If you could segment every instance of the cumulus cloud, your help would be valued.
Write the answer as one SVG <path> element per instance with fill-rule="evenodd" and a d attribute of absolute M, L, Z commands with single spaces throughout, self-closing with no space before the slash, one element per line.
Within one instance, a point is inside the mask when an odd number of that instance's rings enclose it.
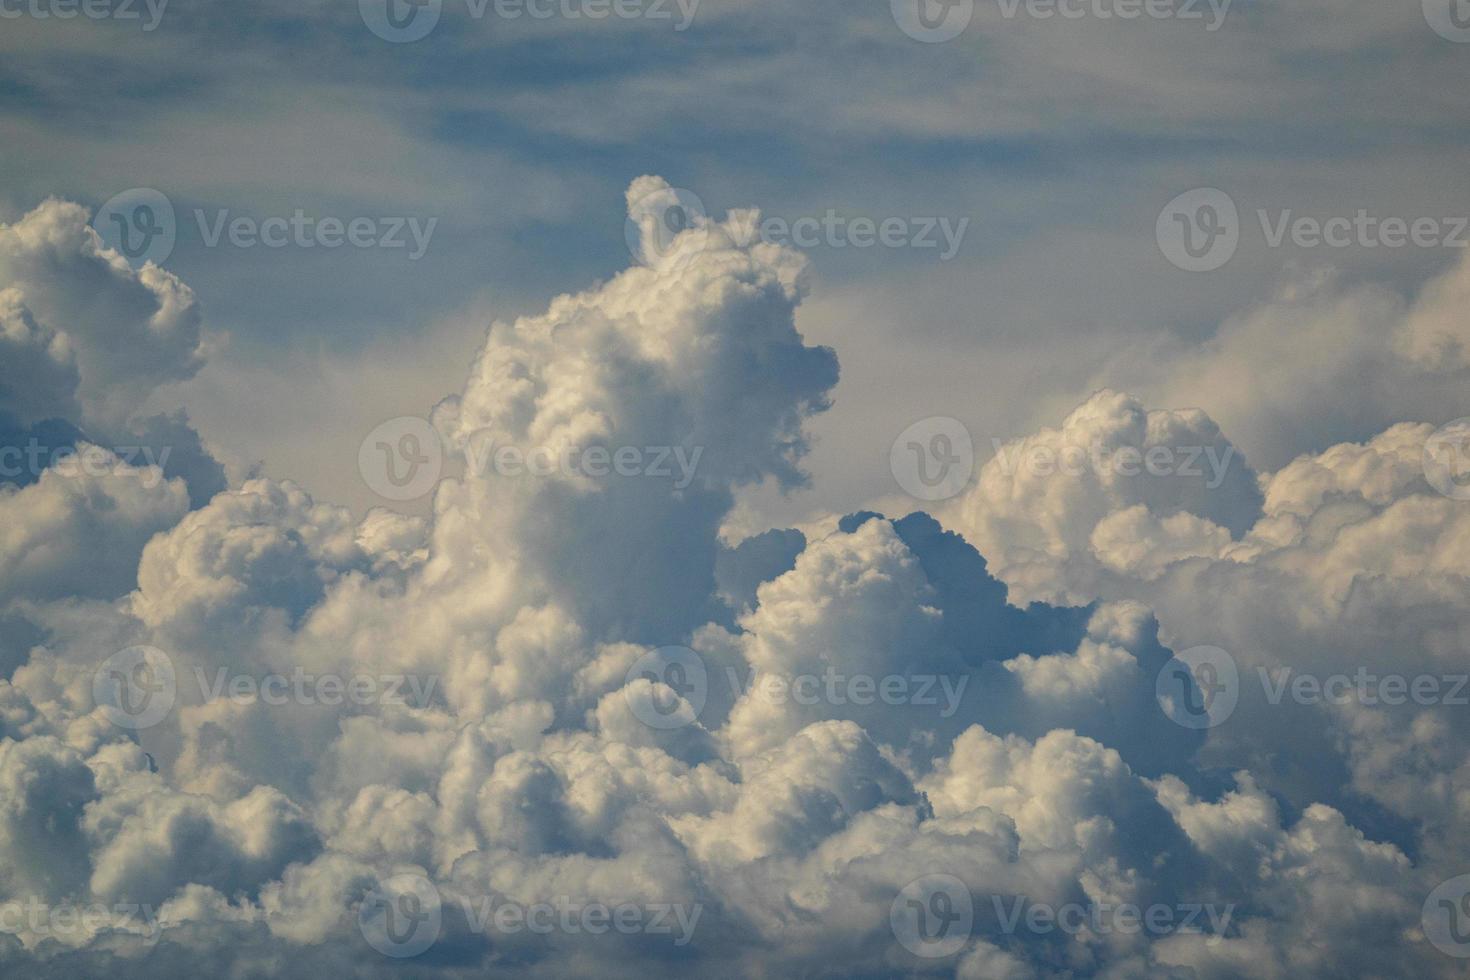
<path fill-rule="evenodd" d="M 1075 410 L 1057 427 L 998 447 L 995 456 L 982 467 L 975 489 L 962 501 L 956 518 L 963 533 L 995 565 L 998 575 L 1029 598 L 1084 598 L 1108 569 L 1128 570 L 1141 564 L 1154 573 L 1161 561 L 1214 551 L 1255 523 L 1262 500 L 1255 473 L 1206 413 L 1199 410 L 1147 410 L 1135 397 L 1104 389 Z"/>
<path fill-rule="evenodd" d="M 1301 453 L 1318 451 L 1337 442 L 1361 440 L 1403 421 L 1445 422 L 1465 414 L 1464 393 L 1470 377 L 1465 300 L 1470 279 L 1470 255 L 1465 255 L 1411 297 L 1377 283 L 1352 283 L 1332 269 L 1289 273 L 1272 296 L 1231 316 L 1203 344 L 1153 343 L 1132 348 L 1100 372 L 1097 381 L 1143 395 L 1153 404 L 1199 406 L 1218 422 L 1255 465 L 1279 469 Z"/>
<path fill-rule="evenodd" d="M 1414 422 L 1258 471 L 1206 412 L 1102 390 L 1054 427 L 1001 448 L 962 501 L 938 515 L 857 513 L 799 531 L 776 529 L 732 546 L 719 539 L 739 486 L 800 486 L 809 419 L 829 404 L 836 355 L 803 341 L 794 316 L 807 288 L 799 255 L 740 233 L 755 213 L 695 219 L 672 239 L 637 239 L 640 264 L 535 316 L 494 324 L 461 392 L 436 406 L 432 424 L 463 471 L 437 488 L 429 518 L 351 513 L 286 481 L 253 480 L 197 505 L 182 480 L 117 462 L 99 477 L 48 471 L 1 498 L 1 589 L 25 627 L 0 619 L 14 665 L 0 690 L 0 964 L 32 975 L 157 975 L 193 970 L 257 975 L 644 976 L 652 969 L 720 975 L 1203 976 L 1453 975 L 1458 964 L 1423 939 L 1422 904 L 1437 883 L 1458 874 L 1470 780 L 1463 716 L 1440 704 L 1275 700 L 1256 672 L 1454 671 L 1470 638 L 1470 512 L 1424 479 L 1423 446 L 1434 427 Z M 9 231 L 7 270 L 76 265 L 154 296 L 156 370 L 175 377 L 193 362 L 184 289 L 92 253 L 68 206 L 51 204 Z M 58 387 L 3 389 L 33 420 L 76 394 L 86 414 L 127 404 L 128 381 L 106 396 L 90 388 L 80 329 L 74 371 L 58 330 L 80 300 L 12 298 L 3 338 Z M 1237 667 L 1234 714 L 1213 728 L 1183 727 L 1159 703 L 1157 683 L 1203 643 L 1226 650 Z M 559 465 L 513 475 L 483 461 L 504 446 L 562 461 L 627 447 L 697 461 L 686 475 Z M 670 190 L 659 178 L 639 178 L 628 193 L 636 229 Z M 57 927 L 51 909 L 102 909 L 86 926 Z M 44 917 L 3 915 L 30 902 Z"/>
<path fill-rule="evenodd" d="M 10 225 L 0 224 L 0 394 L 0 483 L 22 486 L 35 482 L 58 454 L 71 450 L 83 438 L 139 462 L 159 465 L 169 477 L 183 477 L 196 507 L 224 488 L 223 471 L 182 413 L 143 416 L 144 404 L 159 386 L 190 379 L 206 361 L 201 312 L 192 291 L 175 276 L 151 262 L 136 270 L 101 242 L 82 207 L 52 198 Z"/>

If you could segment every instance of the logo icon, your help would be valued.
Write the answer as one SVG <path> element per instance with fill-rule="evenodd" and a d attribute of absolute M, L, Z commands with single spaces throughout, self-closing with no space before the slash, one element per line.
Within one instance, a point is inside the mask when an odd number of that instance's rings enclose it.
<path fill-rule="evenodd" d="M 890 0 L 892 15 L 899 28 L 911 38 L 926 43 L 938 43 L 954 39 L 968 27 L 974 12 L 974 0 Z"/>
<path fill-rule="evenodd" d="M 679 188 L 665 187 L 646 194 L 631 206 L 625 224 L 625 240 L 634 259 L 647 266 L 677 268 L 689 262 L 704 246 L 699 236 L 683 234 L 702 228 L 708 221 L 702 201 L 692 192 Z"/>
<path fill-rule="evenodd" d="M 1211 728 L 1225 722 L 1236 708 L 1239 697 L 1239 674 L 1233 657 L 1223 649 L 1212 646 L 1196 646 L 1178 653 L 1162 668 L 1156 678 L 1156 697 L 1165 714 L 1179 725 L 1193 729 Z"/>
<path fill-rule="evenodd" d="M 388 500 L 405 501 L 419 498 L 430 492 L 437 483 L 443 468 L 443 447 L 438 433 L 428 421 L 419 417 L 407 416 L 392 419 L 376 427 L 360 444 L 358 461 L 360 474 L 373 492 Z"/>
<path fill-rule="evenodd" d="M 708 694 L 708 674 L 703 660 L 692 650 L 679 646 L 670 646 L 651 651 L 638 658 L 626 674 L 623 692 L 635 717 L 651 728 L 667 730 L 683 727 L 696 721 L 705 706 Z M 648 681 L 651 686 L 629 686 L 639 680 Z"/>
<path fill-rule="evenodd" d="M 934 501 L 948 499 L 962 492 L 969 483 L 974 467 L 974 451 L 970 433 L 960 421 L 947 417 L 930 417 L 915 423 L 900 433 L 890 449 L 890 469 L 897 482 L 909 495 L 921 500 Z"/>
<path fill-rule="evenodd" d="M 964 947 L 973 930 L 974 918 L 973 898 L 967 886 L 957 877 L 947 874 L 930 874 L 912 881 L 899 892 L 890 907 L 890 925 L 895 936 L 902 945 L 916 956 L 927 959 L 953 956 Z"/>
<path fill-rule="evenodd" d="M 1445 496 L 1458 500 L 1470 500 L 1470 417 L 1456 420 L 1440 428 L 1426 440 L 1422 460 L 1426 478 L 1432 487 Z"/>
<path fill-rule="evenodd" d="M 1422 908 L 1421 921 L 1426 938 L 1441 952 L 1455 958 L 1470 958 L 1470 873 L 1449 879 L 1437 886 L 1426 899 Z"/>
<path fill-rule="evenodd" d="M 426 37 L 436 26 L 441 16 L 443 0 L 359 0 L 360 14 L 365 24 L 375 35 L 390 43 L 409 43 Z"/>
<path fill-rule="evenodd" d="M 1422 8 L 1426 21 L 1435 32 L 1447 40 L 1457 43 L 1470 43 L 1470 0 L 1422 0 Z"/>
<path fill-rule="evenodd" d="M 1204 272 L 1222 268 L 1233 256 L 1239 243 L 1240 227 L 1238 211 L 1232 199 L 1223 191 L 1212 188 L 1202 188 L 1186 192 L 1176 197 L 1161 211 L 1156 223 L 1156 239 L 1161 252 L 1170 263 L 1186 271 Z"/>
<path fill-rule="evenodd" d="M 100 207 L 93 218 L 92 226 L 107 246 L 123 255 L 135 269 L 149 262 L 161 265 L 171 254 L 177 242 L 176 216 L 171 201 L 159 191 L 147 188 L 134 188 L 115 195 Z"/>
<path fill-rule="evenodd" d="M 442 920 L 442 902 L 437 888 L 424 876 L 413 873 L 401 873 L 382 881 L 365 896 L 359 908 L 358 922 L 361 933 L 373 949 L 386 956 L 397 958 L 413 957 L 425 952 L 439 937 Z"/>
<path fill-rule="evenodd" d="M 94 671 L 92 687 L 94 702 L 114 725 L 130 729 L 146 729 L 161 722 L 172 707 L 176 696 L 176 680 L 172 661 L 164 651 L 148 646 L 134 646 L 113 654 Z"/>

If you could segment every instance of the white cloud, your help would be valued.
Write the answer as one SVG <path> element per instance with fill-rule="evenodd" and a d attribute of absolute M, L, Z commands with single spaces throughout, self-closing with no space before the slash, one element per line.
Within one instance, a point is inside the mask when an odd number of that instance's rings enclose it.
<path fill-rule="evenodd" d="M 428 521 L 374 511 L 361 520 L 287 482 L 252 480 L 191 512 L 181 480 L 143 490 L 135 472 L 73 481 L 54 471 L 0 499 L 15 515 L 0 581 L 28 638 L 23 662 L 0 688 L 0 898 L 138 904 L 161 910 L 159 954 L 238 973 L 401 973 L 356 927 L 360 904 L 385 877 L 410 873 L 432 882 L 442 903 L 438 942 L 408 970 L 556 976 L 646 974 L 651 963 L 723 974 L 905 974 L 924 969 L 893 924 L 906 885 L 947 874 L 972 901 L 975 923 L 940 969 L 968 976 L 1266 975 L 1451 974 L 1456 965 L 1416 938 L 1421 901 L 1463 854 L 1467 723 L 1443 706 L 1281 705 L 1243 687 L 1235 717 L 1208 733 L 1177 728 L 1154 702 L 1154 680 L 1174 650 L 1209 641 L 1233 652 L 1245 682 L 1259 669 L 1453 671 L 1470 636 L 1470 510 L 1432 491 L 1416 466 L 1430 425 L 1402 424 L 1257 476 L 1203 410 L 1150 408 L 1124 393 L 1099 392 L 1055 427 L 1007 446 L 953 511 L 956 534 L 925 515 L 821 523 L 720 564 L 720 534 L 741 485 L 801 482 L 806 420 L 824 408 L 837 371 L 832 352 L 805 344 L 794 319 L 805 289 L 800 258 L 776 246 L 737 244 L 733 220 L 698 222 L 672 249 L 536 316 L 494 325 L 462 393 L 433 413 L 438 432 L 462 459 L 496 445 L 702 448 L 695 480 L 565 473 L 515 478 L 475 469 L 438 487 Z M 191 690 L 196 671 L 400 674 L 436 683 L 419 702 L 280 704 Z M 141 641 L 167 649 L 181 690 L 159 725 L 133 733 L 92 705 L 92 672 L 110 652 Z M 663 907 L 676 932 L 485 931 L 484 903 L 553 904 Z M 996 913 L 1017 898 L 1051 907 L 1210 906 L 1204 931 L 1045 930 Z M 59 970 L 154 969 L 127 928 L 73 934 L 72 953 L 11 928 L 31 949 L 0 948 L 0 960 Z M 774 699 L 740 683 L 761 676 L 932 679 L 929 703 L 866 703 L 849 695 Z M 632 671 L 678 644 L 705 669 L 706 690 L 688 673 Z M 17 311 L 21 349 L 39 351 L 43 331 Z M 642 177 L 629 192 L 634 206 L 662 183 Z M 648 710 L 689 724 L 650 727 Z M 963 686 L 945 714 L 944 679 Z"/>

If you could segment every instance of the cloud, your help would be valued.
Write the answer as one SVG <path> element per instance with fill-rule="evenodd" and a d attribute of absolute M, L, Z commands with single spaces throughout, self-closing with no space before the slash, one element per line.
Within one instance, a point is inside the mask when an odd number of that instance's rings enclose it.
<path fill-rule="evenodd" d="M 1270 299 L 1226 318 L 1208 341 L 1198 345 L 1174 341 L 1137 344 L 1102 371 L 1099 376 L 1160 403 L 1200 406 L 1228 432 L 1254 464 L 1280 468 L 1300 454 L 1345 441 L 1359 441 L 1405 420 L 1446 422 L 1464 413 L 1463 395 L 1470 368 L 1464 354 L 1466 322 L 1463 312 L 1470 255 L 1431 278 L 1413 298 L 1377 283 L 1355 284 L 1337 271 L 1289 272 Z"/>
<path fill-rule="evenodd" d="M 1470 514 L 1424 479 L 1422 451 L 1433 426 L 1407 422 L 1264 472 L 1251 468 L 1208 414 L 1102 390 L 1053 427 L 1002 447 L 964 499 L 939 515 L 858 513 L 729 545 L 719 539 L 741 486 L 801 486 L 810 419 L 827 408 L 837 358 L 796 329 L 806 282 L 797 254 L 743 238 L 742 215 L 699 218 L 671 241 L 639 238 L 644 262 L 537 315 L 494 324 L 460 394 L 435 407 L 432 425 L 463 472 L 438 484 L 428 519 L 375 510 L 361 518 L 286 481 L 250 480 L 191 510 L 190 487 L 109 457 L 105 475 L 69 477 L 55 467 L 0 498 L 14 519 L 1 581 L 17 664 L 0 686 L 0 901 L 114 910 L 62 938 L 0 914 L 0 963 L 31 973 L 158 975 L 200 970 L 277 975 L 646 975 L 650 968 L 728 974 L 902 975 L 934 969 L 963 976 L 1341 976 L 1354 970 L 1450 977 L 1458 964 L 1419 939 L 1424 896 L 1459 871 L 1468 771 L 1463 717 L 1439 704 L 1273 703 L 1256 670 L 1453 672 L 1470 637 Z M 1210 642 L 1233 654 L 1240 680 L 1234 716 L 1209 730 L 1180 727 L 1159 705 L 1155 684 L 1189 647 Z M 173 667 L 173 701 L 156 725 L 117 724 L 118 703 L 96 704 L 96 671 L 114 652 L 140 643 L 159 649 Z M 558 465 L 513 475 L 483 461 L 504 445 L 580 460 L 591 448 L 700 451 L 692 477 Z M 49 351 L 48 315 L 15 313 L 19 350 Z M 408 697 L 324 698 L 321 677 L 393 689 Z M 950 916 L 970 910 L 941 956 L 916 915 Z M 641 177 L 627 195 L 635 220 L 668 185 Z M 1164 911 L 1164 926 L 1123 928 L 1127 909 Z M 78 246 L 59 217 L 23 226 Z M 410 958 L 398 943 L 422 924 L 433 936 Z M 419 902 L 394 906 L 407 880 Z"/>
<path fill-rule="evenodd" d="M 1092 395 L 1057 427 L 997 447 L 995 456 L 982 467 L 975 488 L 959 503 L 958 529 L 995 565 L 997 575 L 1026 598 L 1059 598 L 1084 602 L 1108 567 L 1130 568 L 1146 559 L 1157 564 L 1162 550 L 1181 558 L 1204 549 L 1207 553 L 1253 525 L 1262 500 L 1254 471 L 1208 415 L 1198 410 L 1150 411 L 1128 394 L 1105 390 Z M 1128 554 L 1141 527 L 1119 525 L 1122 513 L 1137 505 L 1145 509 L 1130 520 L 1157 515 L 1150 535 L 1166 545 Z"/>
<path fill-rule="evenodd" d="M 112 598 L 128 593 L 137 581 L 139 557 L 151 536 L 174 525 L 188 509 L 188 498 L 182 480 L 167 481 L 156 468 L 134 468 L 107 451 L 84 443 L 69 459 L 42 472 L 38 482 L 23 488 L 0 488 L 0 514 L 4 518 L 0 535 L 0 598 L 59 599 L 68 596 Z"/>
<path fill-rule="evenodd" d="M 185 479 L 193 506 L 200 506 L 225 486 L 223 471 L 179 409 L 168 415 L 143 416 L 140 411 L 158 386 L 191 378 L 205 362 L 201 314 L 191 290 L 172 274 L 150 263 L 135 271 L 119 254 L 105 247 L 80 206 L 51 198 L 13 224 L 0 224 L 0 357 L 0 484 L 24 486 L 34 483 L 56 458 L 74 450 L 82 439 L 107 448 L 134 465 L 157 465 L 168 477 Z"/>
<path fill-rule="evenodd" d="M 52 199 L 44 203 L 15 224 L 0 226 L 0 277 L 13 301 L 24 302 L 37 320 L 67 339 L 74 351 L 81 376 L 77 394 L 88 420 L 115 426 L 126 421 L 156 384 L 188 379 L 202 364 L 201 316 L 192 291 L 173 275 L 153 264 L 134 271 L 120 255 L 106 248 L 89 224 L 88 215 L 80 206 Z"/>

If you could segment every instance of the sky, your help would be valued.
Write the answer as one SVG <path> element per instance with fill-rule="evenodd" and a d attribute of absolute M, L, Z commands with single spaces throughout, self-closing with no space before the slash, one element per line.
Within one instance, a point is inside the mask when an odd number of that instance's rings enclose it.
<path fill-rule="evenodd" d="M 1463 0 L 1344 4 L 1307 0 L 810 0 L 0 0 L 0 973 L 41 976 L 644 975 L 652 968 L 735 976 L 1175 977 L 1462 976 L 1470 950 L 1465 683 L 1470 632 L 1470 126 L 1470 10 Z"/>

